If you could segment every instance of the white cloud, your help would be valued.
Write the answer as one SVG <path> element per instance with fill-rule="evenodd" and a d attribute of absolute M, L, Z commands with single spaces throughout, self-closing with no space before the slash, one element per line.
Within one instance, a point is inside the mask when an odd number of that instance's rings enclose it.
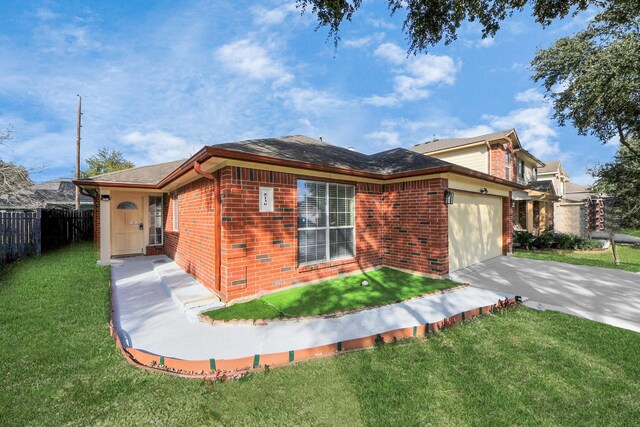
<path fill-rule="evenodd" d="M 495 129 L 504 129 L 515 128 L 524 147 L 538 157 L 543 157 L 559 154 L 559 145 L 555 138 L 557 134 L 551 119 L 552 114 L 550 106 L 544 105 L 542 106 L 512 110 L 504 116 L 484 116 Z"/>
<path fill-rule="evenodd" d="M 379 19 L 369 18 L 365 21 L 374 28 L 378 28 L 392 30 L 396 28 L 397 27 L 393 24 L 384 19 Z"/>
<path fill-rule="evenodd" d="M 493 37 L 487 37 L 485 38 L 480 40 L 477 44 L 478 48 L 479 47 L 487 48 L 493 46 L 495 41 Z"/>
<path fill-rule="evenodd" d="M 286 3 L 271 9 L 269 9 L 259 6 L 252 8 L 251 12 L 254 18 L 254 22 L 260 25 L 268 26 L 282 24 L 290 14 L 298 13 L 295 3 L 291 2 Z"/>
<path fill-rule="evenodd" d="M 385 33 L 375 33 L 374 35 L 353 39 L 342 40 L 342 44 L 344 47 L 359 48 L 365 47 L 375 42 L 379 42 L 384 39 Z"/>
<path fill-rule="evenodd" d="M 36 38 L 44 50 L 56 54 L 73 54 L 84 53 L 97 50 L 101 48 L 101 44 L 94 37 L 89 27 L 83 25 L 65 24 L 61 26 L 42 25 L 37 28 Z"/>
<path fill-rule="evenodd" d="M 308 113 L 319 114 L 332 111 L 345 106 L 348 103 L 335 94 L 310 88 L 293 88 L 278 96 L 281 97 L 296 110 L 303 113 Z"/>
<path fill-rule="evenodd" d="M 268 50 L 254 42 L 248 39 L 242 39 L 222 46 L 217 51 L 217 57 L 224 65 L 233 70 L 238 71 L 250 78 L 256 80 L 273 80 L 279 83 L 285 83 L 293 80 L 293 75 L 287 71 L 281 63 L 271 57 Z"/>
<path fill-rule="evenodd" d="M 454 130 L 452 133 L 453 137 L 458 138 L 472 137 L 491 133 L 496 130 L 490 126 L 486 125 L 478 125 L 476 126 L 464 129 Z"/>
<path fill-rule="evenodd" d="M 41 20 L 51 20 L 57 18 L 59 15 L 47 8 L 38 8 L 35 13 L 36 17 Z"/>
<path fill-rule="evenodd" d="M 397 96 L 393 94 L 384 96 L 374 95 L 363 99 L 365 103 L 370 105 L 377 106 L 394 106 L 399 104 L 399 100 Z"/>
<path fill-rule="evenodd" d="M 397 132 L 385 131 L 376 131 L 368 133 L 364 136 L 367 138 L 372 139 L 380 142 L 384 145 L 390 147 L 397 147 L 401 145 L 400 136 Z"/>
<path fill-rule="evenodd" d="M 438 84 L 452 85 L 455 81 L 455 75 L 459 67 L 450 56 L 444 55 L 421 54 L 414 56 L 407 56 L 406 52 L 396 44 L 390 43 L 385 43 L 378 46 L 374 53 L 378 57 L 397 67 L 392 71 L 396 74 L 393 79 L 394 93 L 385 96 L 375 95 L 365 99 L 365 102 L 372 105 L 383 106 L 395 105 L 403 101 L 413 101 L 423 99 L 429 96 L 431 92 L 425 88 Z"/>
<path fill-rule="evenodd" d="M 176 136 L 164 131 L 155 130 L 150 132 L 144 133 L 137 131 L 127 133 L 122 138 L 125 145 L 129 147 L 129 152 L 135 152 L 134 156 L 129 155 L 131 159 L 136 164 L 160 163 L 172 160 L 189 157 L 202 147 L 202 144 L 191 144 L 184 139 Z"/>
<path fill-rule="evenodd" d="M 520 102 L 531 103 L 544 102 L 544 95 L 537 90 L 532 88 L 530 88 L 522 92 L 517 93 L 515 96 L 515 100 Z"/>

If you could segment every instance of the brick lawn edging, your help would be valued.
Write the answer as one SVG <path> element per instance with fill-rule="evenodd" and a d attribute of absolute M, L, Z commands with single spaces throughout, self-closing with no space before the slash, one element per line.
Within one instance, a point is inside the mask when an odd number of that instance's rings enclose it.
<path fill-rule="evenodd" d="M 415 296 L 404 300 L 371 306 L 362 307 L 341 311 L 316 315 L 294 317 L 278 318 L 256 319 L 240 319 L 220 320 L 211 318 L 202 313 L 198 314 L 198 319 L 203 322 L 214 326 L 219 325 L 266 326 L 270 324 L 277 323 L 296 322 L 308 320 L 314 320 L 338 318 L 347 315 L 358 313 L 363 311 L 385 307 L 390 305 L 402 303 L 429 296 L 441 295 L 451 293 L 470 287 L 469 283 L 462 283 L 460 285 Z"/>
<path fill-rule="evenodd" d="M 230 379 L 237 378 L 247 373 L 273 367 L 277 367 L 301 361 L 331 356 L 345 352 L 369 348 L 378 344 L 382 344 L 413 337 L 424 336 L 454 325 L 494 311 L 510 307 L 520 302 L 520 297 L 516 296 L 512 298 L 498 299 L 497 303 L 468 310 L 440 320 L 435 322 L 392 330 L 372 335 L 309 348 L 268 354 L 258 354 L 241 358 L 229 359 L 183 360 L 149 353 L 139 349 L 123 346 L 118 333 L 115 328 L 111 318 L 109 324 L 110 334 L 115 339 L 117 348 L 129 363 L 140 368 L 150 371 L 163 373 L 185 378 L 225 378 Z"/>

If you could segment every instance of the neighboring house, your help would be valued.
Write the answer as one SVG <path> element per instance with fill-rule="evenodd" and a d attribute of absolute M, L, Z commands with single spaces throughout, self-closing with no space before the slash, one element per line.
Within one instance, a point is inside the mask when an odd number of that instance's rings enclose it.
<path fill-rule="evenodd" d="M 15 200 L 6 195 L 0 197 L 0 211 L 30 211 L 38 208 L 51 209 L 62 209 L 64 210 L 75 209 L 75 186 L 71 178 L 61 178 L 53 180 L 35 184 L 31 191 L 23 191 L 19 199 Z M 93 209 L 93 199 L 85 195 L 80 195 L 80 210 L 89 210 Z"/>
<path fill-rule="evenodd" d="M 540 169 L 538 173 L 540 182 L 545 182 L 553 186 L 556 192 L 561 198 L 554 206 L 555 215 L 554 230 L 561 232 L 576 234 L 585 237 L 592 231 L 602 231 L 604 227 L 604 205 L 603 198 L 588 186 L 571 183 L 569 174 L 563 169 L 560 160 L 551 160 L 546 163 L 545 167 Z"/>
<path fill-rule="evenodd" d="M 415 145 L 410 150 L 466 167 L 526 186 L 524 190 L 513 192 L 513 219 L 515 228 L 537 232 L 553 224 L 553 210 L 554 202 L 560 199 L 552 188 L 538 181 L 537 170 L 545 166 L 542 162 L 522 147 L 515 128 L 503 131 L 467 138 L 439 139 Z"/>
<path fill-rule="evenodd" d="M 113 256 L 139 254 L 166 254 L 225 301 L 254 296 L 285 287 L 352 272 L 386 266 L 437 277 L 445 277 L 452 271 L 512 251 L 511 191 L 525 189 L 517 183 L 400 148 L 371 155 L 366 155 L 304 136 L 249 140 L 204 147 L 189 159 L 106 174 L 76 181 L 78 185 L 100 198 L 96 210 L 99 226 L 100 264 L 107 265 Z"/>

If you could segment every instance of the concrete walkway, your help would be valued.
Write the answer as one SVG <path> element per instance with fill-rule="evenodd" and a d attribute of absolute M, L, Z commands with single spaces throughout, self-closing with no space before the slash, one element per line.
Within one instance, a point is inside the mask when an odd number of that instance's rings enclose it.
<path fill-rule="evenodd" d="M 467 282 L 476 287 L 519 295 L 529 299 L 526 305 L 538 309 L 549 309 L 564 312 L 619 327 L 640 332 L 640 274 L 619 270 L 584 266 L 514 257 L 498 257 L 455 272 L 451 274 L 453 280 Z"/>
<path fill-rule="evenodd" d="M 469 287 L 454 292 L 415 299 L 405 302 L 330 319 L 314 319 L 286 322 L 276 322 L 265 326 L 243 325 L 212 325 L 191 320 L 184 308 L 174 300 L 168 287 L 163 284 L 155 267 L 162 265 L 164 269 L 172 270 L 176 265 L 166 257 L 139 257 L 114 260 L 112 264 L 113 320 L 124 346 L 136 348 L 153 354 L 188 360 L 214 359 L 228 359 L 304 349 L 372 335 L 396 329 L 436 322 L 452 315 L 482 306 L 493 304 L 512 295 L 505 293 Z"/>
<path fill-rule="evenodd" d="M 621 234 L 615 233 L 613 236 L 615 243 L 636 244 L 640 244 L 640 238 L 633 236 L 625 234 Z M 609 234 L 605 232 L 594 232 L 596 231 L 590 233 L 590 238 L 594 239 L 605 240 L 609 240 Z"/>

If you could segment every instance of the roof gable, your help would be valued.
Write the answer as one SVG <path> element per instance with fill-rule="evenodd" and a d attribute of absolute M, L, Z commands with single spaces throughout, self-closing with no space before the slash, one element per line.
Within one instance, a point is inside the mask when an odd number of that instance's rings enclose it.
<path fill-rule="evenodd" d="M 514 128 L 477 136 L 461 138 L 439 139 L 418 144 L 410 148 L 410 150 L 419 153 L 424 154 L 461 147 L 475 143 L 488 142 L 505 138 L 509 138 L 512 133 L 515 137 L 514 142 L 516 146 L 520 147 L 520 143 Z"/>

